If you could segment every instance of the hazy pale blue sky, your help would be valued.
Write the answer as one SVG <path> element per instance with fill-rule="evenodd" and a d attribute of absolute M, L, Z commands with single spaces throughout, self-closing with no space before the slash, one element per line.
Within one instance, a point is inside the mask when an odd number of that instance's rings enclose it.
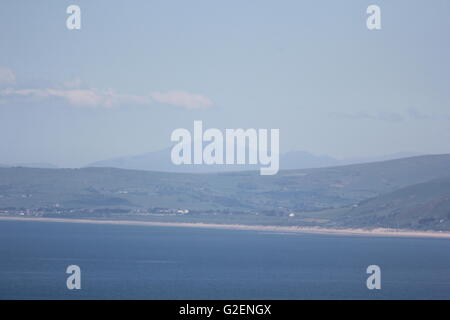
<path fill-rule="evenodd" d="M 281 152 L 301 150 L 338 157 L 359 157 L 410 151 L 425 153 L 450 153 L 450 0 L 420 1 L 381 0 L 327 1 L 233 1 L 192 0 L 188 1 L 129 1 L 97 0 L 47 1 L 3 0 L 0 4 L 0 163 L 27 162 L 50 162 L 62 166 L 81 166 L 96 160 L 157 150 L 170 145 L 170 133 L 179 126 L 191 129 L 194 120 L 203 120 L 205 127 L 230 128 L 280 128 Z M 369 31 L 366 27 L 366 7 L 371 4 L 380 5 L 382 15 L 382 31 Z M 81 6 L 82 29 L 70 31 L 66 27 L 66 9 L 71 3 Z"/>

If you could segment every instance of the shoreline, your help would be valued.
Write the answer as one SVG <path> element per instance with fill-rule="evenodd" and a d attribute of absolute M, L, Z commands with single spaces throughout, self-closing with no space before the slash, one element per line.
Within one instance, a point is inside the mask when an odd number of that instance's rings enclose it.
<path fill-rule="evenodd" d="M 54 218 L 44 218 L 34 217 L 30 218 L 16 217 L 0 216 L 0 221 L 29 221 L 42 222 L 65 223 L 107 224 L 112 225 L 156 226 L 157 227 L 176 227 L 193 228 L 212 229 L 235 230 L 260 231 L 269 232 L 280 232 L 306 234 L 339 235 L 346 236 L 357 236 L 398 237 L 443 238 L 450 239 L 450 232 L 430 231 L 421 231 L 401 229 L 373 228 L 375 229 L 349 228 L 338 229 L 331 228 L 311 227 L 289 226 L 275 226 L 253 225 L 231 224 L 203 223 L 173 222 L 157 222 L 145 221 L 123 220 L 108 220 L 86 219 Z"/>

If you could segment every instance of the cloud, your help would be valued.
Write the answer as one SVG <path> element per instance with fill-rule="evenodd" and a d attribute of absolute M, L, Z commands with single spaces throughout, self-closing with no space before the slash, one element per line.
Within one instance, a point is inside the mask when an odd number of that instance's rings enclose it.
<path fill-rule="evenodd" d="M 0 86 L 10 86 L 15 84 L 16 82 L 16 78 L 15 74 L 11 69 L 4 67 L 0 66 Z"/>
<path fill-rule="evenodd" d="M 177 90 L 173 90 L 165 93 L 159 92 L 155 92 L 151 93 L 151 97 L 157 102 L 177 106 L 182 107 L 188 109 L 202 109 L 212 107 L 213 103 L 209 98 L 200 94 L 193 94 L 185 91 Z"/>
<path fill-rule="evenodd" d="M 27 88 L 21 89 L 9 88 L 0 90 L 0 104 L 17 101 L 26 101 L 30 102 L 39 101 L 43 101 L 51 99 L 60 99 L 73 106 L 81 106 L 111 108 L 129 105 L 148 105 L 156 102 L 175 106 L 186 109 L 199 109 L 208 108 L 213 105 L 212 101 L 207 97 L 200 94 L 194 94 L 184 91 L 171 91 L 164 93 L 158 92 L 154 92 L 147 95 L 135 95 L 119 93 L 112 89 L 102 90 L 87 88 L 80 88 L 82 82 L 78 78 L 70 81 L 64 82 L 61 86 L 53 88 Z"/>
<path fill-rule="evenodd" d="M 376 113 L 358 112 L 354 113 L 338 112 L 329 113 L 332 117 L 345 119 L 356 120 L 375 120 L 393 122 L 398 122 L 406 120 L 414 120 L 418 121 L 427 120 L 450 120 L 450 114 L 443 114 L 425 113 L 415 108 L 412 107 L 400 113 L 392 112 L 382 112 Z"/>
<path fill-rule="evenodd" d="M 450 115 L 448 114 L 447 114 L 425 113 L 413 107 L 412 107 L 407 110 L 408 115 L 411 119 L 416 120 L 448 120 L 450 119 Z"/>
<path fill-rule="evenodd" d="M 0 91 L 0 104 L 4 104 L 19 101 L 26 101 L 31 102 L 52 99 L 60 99 L 73 106 L 84 106 L 110 108 L 128 105 L 148 105 L 154 102 L 171 105 L 186 109 L 203 109 L 213 106 L 213 102 L 207 97 L 203 95 L 180 90 L 174 90 L 166 92 L 154 92 L 144 95 L 135 95 L 119 93 L 112 89 L 102 90 L 86 87 L 80 78 L 74 78 L 61 83 L 60 85 L 49 88 L 15 88 L 16 80 L 15 74 L 11 69 L 0 66 L 0 88 L 3 87 Z"/>
<path fill-rule="evenodd" d="M 150 97 L 134 95 L 121 94 L 117 93 L 113 90 L 81 89 L 7 89 L 0 91 L 0 97 L 4 98 L 24 98 L 32 101 L 49 99 L 50 98 L 59 98 L 64 100 L 74 106 L 85 106 L 111 108 L 127 104 L 147 104 L 151 103 Z"/>
<path fill-rule="evenodd" d="M 399 122 L 404 120 L 404 116 L 403 115 L 399 113 L 389 112 L 381 112 L 374 114 L 375 113 L 360 112 L 354 113 L 336 112 L 329 114 L 333 117 L 346 119 L 357 120 L 378 120 L 390 122 Z"/>

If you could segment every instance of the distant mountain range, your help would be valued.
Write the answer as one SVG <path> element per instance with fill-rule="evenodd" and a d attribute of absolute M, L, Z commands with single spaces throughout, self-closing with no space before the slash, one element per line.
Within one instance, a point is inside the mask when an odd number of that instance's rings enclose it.
<path fill-rule="evenodd" d="M 125 169 L 152 171 L 170 172 L 201 173 L 226 172 L 241 171 L 259 170 L 260 165 L 184 165 L 178 166 L 173 164 L 170 158 L 171 148 L 165 149 L 134 156 L 124 157 L 120 157 L 93 162 L 84 167 L 109 167 Z M 374 157 L 368 157 L 350 158 L 341 160 L 325 155 L 317 155 L 304 151 L 292 151 L 280 155 L 280 169 L 297 169 L 320 168 L 335 166 L 391 160 L 414 156 L 418 156 L 421 154 L 410 152 L 406 152 Z M 32 163 L 22 163 L 0 164 L 0 167 L 17 167 L 38 168 L 55 169 L 60 167 L 51 163 L 43 162 L 36 162 Z"/>
<path fill-rule="evenodd" d="M 44 163 L 23 163 L 5 164 L 0 164 L 0 167 L 21 167 L 34 168 L 38 168 L 55 169 L 59 167 L 53 164 L 49 163 L 42 162 Z"/>
<path fill-rule="evenodd" d="M 172 172 L 201 173 L 214 172 L 246 171 L 251 170 L 259 170 L 260 165 L 174 165 L 171 160 L 171 148 L 167 148 L 162 150 L 129 157 L 121 157 L 104 160 L 91 163 L 86 167 L 110 167 L 126 169 L 153 171 Z M 414 153 L 400 153 L 378 157 L 354 158 L 341 160 L 325 155 L 315 155 L 305 151 L 292 151 L 280 155 L 280 169 L 296 169 L 319 168 L 334 166 L 389 160 L 397 159 L 407 157 L 417 156 L 420 154 Z"/>
<path fill-rule="evenodd" d="M 104 168 L 62 169 L 45 169 L 18 167 L 0 168 L 0 210 L 16 213 L 24 212 L 49 216 L 82 217 L 133 217 L 156 213 L 172 213 L 189 211 L 189 216 L 199 217 L 206 222 L 213 217 L 223 219 L 232 215 L 250 223 L 261 223 L 263 217 L 274 217 L 279 223 L 298 225 L 312 225 L 352 227 L 381 227 L 450 230 L 450 155 L 432 155 L 405 158 L 378 162 L 310 169 L 283 170 L 273 176 L 261 176 L 258 171 L 199 174 L 172 173 Z"/>

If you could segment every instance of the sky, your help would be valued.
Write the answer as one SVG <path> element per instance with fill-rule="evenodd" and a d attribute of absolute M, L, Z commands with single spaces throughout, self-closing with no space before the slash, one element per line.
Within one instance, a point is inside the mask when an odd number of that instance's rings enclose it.
<path fill-rule="evenodd" d="M 134 155 L 166 148 L 171 145 L 170 134 L 177 128 L 193 129 L 193 120 L 202 120 L 205 128 L 280 128 L 280 152 L 299 150 L 338 158 L 367 157 L 400 152 L 433 153 L 450 153 L 450 1 L 371 0 L 243 1 L 180 0 L 142 1 L 89 0 L 49 1 L 2 0 L 0 4 L 0 164 L 48 162 L 65 167 L 80 167 L 94 161 L 121 156 Z M 367 30 L 367 7 L 372 3 L 381 7 L 381 30 Z M 68 30 L 66 7 L 74 4 L 81 8 L 81 30 Z"/>

